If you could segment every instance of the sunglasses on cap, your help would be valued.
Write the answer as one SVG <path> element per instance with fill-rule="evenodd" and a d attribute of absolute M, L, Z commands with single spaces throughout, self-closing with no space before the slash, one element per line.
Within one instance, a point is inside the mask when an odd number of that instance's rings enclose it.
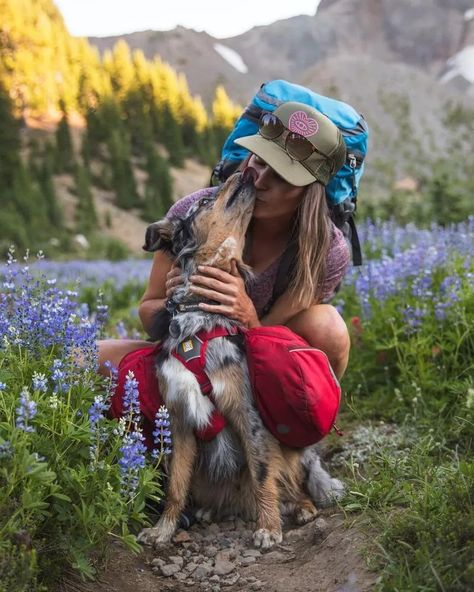
<path fill-rule="evenodd" d="M 305 137 L 297 133 L 289 131 L 278 117 L 271 113 L 265 113 L 261 115 L 259 122 L 259 134 L 264 138 L 271 141 L 275 141 L 284 148 L 288 155 L 294 160 L 300 162 L 306 160 L 315 152 L 319 153 L 326 158 L 328 156 L 321 152 Z M 280 137 L 286 132 L 286 136 L 284 139 Z"/>

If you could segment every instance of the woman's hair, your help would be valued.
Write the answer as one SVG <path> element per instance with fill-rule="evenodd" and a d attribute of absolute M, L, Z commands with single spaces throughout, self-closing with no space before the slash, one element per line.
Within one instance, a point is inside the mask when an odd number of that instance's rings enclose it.
<path fill-rule="evenodd" d="M 297 257 L 294 274 L 290 284 L 291 293 L 305 308 L 310 306 L 315 301 L 319 302 L 323 299 L 324 283 L 326 272 L 326 262 L 331 240 L 331 230 L 332 226 L 324 186 L 316 182 L 308 186 L 296 213 L 295 226 L 295 238 L 297 242 Z"/>
<path fill-rule="evenodd" d="M 327 204 L 325 187 L 320 182 L 315 182 L 307 186 L 301 202 L 298 207 L 295 220 L 293 234 L 297 244 L 297 250 L 295 270 L 290 283 L 289 289 L 294 298 L 306 308 L 315 302 L 321 302 L 323 298 L 326 272 L 326 262 L 331 240 L 332 224 L 329 209 Z M 253 154 L 250 153 L 240 164 L 237 170 L 244 170 Z"/>

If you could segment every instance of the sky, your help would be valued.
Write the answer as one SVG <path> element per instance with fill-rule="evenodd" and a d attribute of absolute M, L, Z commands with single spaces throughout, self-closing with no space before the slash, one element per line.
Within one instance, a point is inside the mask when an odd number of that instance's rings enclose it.
<path fill-rule="evenodd" d="M 71 35 L 79 36 L 108 36 L 150 29 L 157 30 L 169 30 L 179 25 L 199 31 L 204 31 L 217 38 L 224 38 L 238 35 L 258 25 L 266 25 L 279 20 L 302 14 L 314 15 L 320 0 L 291 0 L 286 2 L 271 0 L 139 0 L 53 0 L 62 14 Z"/>

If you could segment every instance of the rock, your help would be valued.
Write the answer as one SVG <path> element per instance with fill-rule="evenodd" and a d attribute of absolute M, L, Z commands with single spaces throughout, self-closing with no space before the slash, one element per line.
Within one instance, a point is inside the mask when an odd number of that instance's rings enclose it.
<path fill-rule="evenodd" d="M 151 561 L 152 568 L 153 567 L 159 568 L 166 564 L 166 561 L 159 557 L 155 558 Z"/>
<path fill-rule="evenodd" d="M 293 555 L 286 554 L 279 551 L 272 551 L 262 556 L 262 561 L 266 563 L 283 563 L 293 558 L 295 556 Z"/>
<path fill-rule="evenodd" d="M 183 557 L 179 556 L 171 556 L 168 558 L 171 563 L 177 565 L 181 568 L 183 567 L 184 561 Z"/>
<path fill-rule="evenodd" d="M 219 583 L 220 581 L 220 576 L 219 576 L 215 574 L 209 578 L 209 582 L 212 583 Z"/>
<path fill-rule="evenodd" d="M 239 580 L 240 576 L 240 574 L 236 573 L 224 579 L 222 579 L 221 584 L 223 586 L 231 586 L 235 584 Z"/>
<path fill-rule="evenodd" d="M 220 526 L 216 523 L 212 523 L 208 525 L 207 529 L 207 533 L 210 534 L 216 534 L 220 533 L 221 529 Z"/>
<path fill-rule="evenodd" d="M 252 564 L 256 562 L 256 558 L 253 556 L 247 556 L 249 557 L 244 557 L 240 560 L 240 564 L 243 566 L 247 566 Z"/>
<path fill-rule="evenodd" d="M 180 567 L 178 565 L 172 564 L 167 564 L 169 565 L 164 565 L 160 568 L 162 576 L 168 577 L 172 576 L 178 572 L 180 571 Z"/>
<path fill-rule="evenodd" d="M 219 550 L 218 548 L 212 545 L 210 546 L 208 546 L 204 551 L 205 555 L 208 557 L 215 557 Z"/>
<path fill-rule="evenodd" d="M 255 549 L 247 549 L 242 552 L 243 557 L 254 557 L 256 558 L 261 556 L 261 552 L 259 550 Z"/>
<path fill-rule="evenodd" d="M 328 524 L 324 518 L 317 518 L 313 524 L 313 542 L 318 543 L 322 540 L 327 533 L 328 529 Z"/>
<path fill-rule="evenodd" d="M 221 558 L 217 555 L 214 568 L 214 574 L 221 575 L 219 576 L 224 576 L 229 574 L 235 570 L 235 564 L 230 561 L 226 559 Z"/>
<path fill-rule="evenodd" d="M 212 567 L 208 565 L 204 564 L 199 566 L 198 566 L 196 570 L 193 572 L 193 578 L 197 581 L 201 581 L 208 577 L 212 572 Z"/>
<path fill-rule="evenodd" d="M 175 544 L 179 544 L 187 542 L 189 542 L 192 540 L 191 537 L 187 531 L 181 530 L 173 537 L 173 541 Z"/>
<path fill-rule="evenodd" d="M 250 589 L 253 590 L 260 590 L 265 586 L 265 582 L 258 580 L 257 580 L 251 584 Z"/>

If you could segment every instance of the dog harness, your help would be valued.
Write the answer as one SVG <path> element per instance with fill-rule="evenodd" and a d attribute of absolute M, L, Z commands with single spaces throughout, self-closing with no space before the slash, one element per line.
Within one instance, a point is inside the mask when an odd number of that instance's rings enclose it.
<path fill-rule="evenodd" d="M 226 426 L 227 422 L 223 415 L 216 408 L 212 390 L 212 385 L 205 371 L 206 355 L 207 347 L 210 340 L 219 337 L 230 337 L 238 335 L 238 329 L 235 327 L 228 329 L 221 327 L 217 327 L 210 331 L 200 331 L 195 335 L 179 343 L 175 350 L 170 353 L 183 364 L 187 369 L 193 373 L 199 384 L 203 396 L 208 397 L 214 406 L 208 425 L 199 430 L 195 430 L 196 436 L 200 439 L 207 441 L 211 440 Z"/>

